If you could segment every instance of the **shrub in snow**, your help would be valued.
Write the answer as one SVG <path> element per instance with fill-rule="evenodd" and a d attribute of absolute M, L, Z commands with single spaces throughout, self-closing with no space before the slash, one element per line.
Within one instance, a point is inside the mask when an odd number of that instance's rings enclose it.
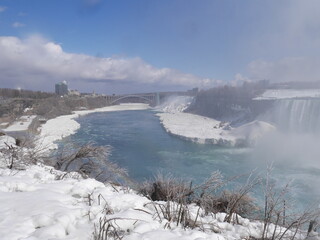
<path fill-rule="evenodd" d="M 108 160 L 109 148 L 105 146 L 96 146 L 91 143 L 84 144 L 79 146 L 74 143 L 68 143 L 70 144 L 65 144 L 55 152 L 55 154 L 51 156 L 51 163 L 56 169 L 64 171 L 75 171 L 80 173 L 84 177 L 91 177 L 96 179 L 102 182 L 115 182 L 119 183 L 124 180 L 128 179 L 128 175 L 126 170 L 120 167 L 115 163 Z"/>
<path fill-rule="evenodd" d="M 26 165 L 33 165 L 39 162 L 42 162 L 44 157 L 43 152 L 39 146 L 33 146 L 32 140 L 28 139 L 17 141 L 13 138 L 9 136 L 2 136 L 0 140 L 0 158 L 2 166 L 8 167 L 10 169 L 24 169 Z M 15 144 L 18 142 L 19 146 Z"/>
<path fill-rule="evenodd" d="M 175 222 L 178 224 L 182 224 L 183 227 L 190 227 L 192 228 L 199 227 L 199 222 L 197 222 L 200 214 L 203 216 L 220 212 L 224 212 L 226 213 L 224 221 L 229 222 L 234 221 L 233 216 L 238 223 L 238 214 L 244 215 L 252 212 L 256 207 L 252 198 L 248 195 L 254 186 L 260 182 L 259 178 L 255 178 L 247 181 L 247 183 L 238 189 L 231 191 L 221 191 L 221 188 L 226 184 L 223 180 L 220 172 L 214 172 L 203 184 L 193 186 L 192 183 L 186 183 L 185 181 L 177 179 L 169 175 L 166 176 L 159 174 L 156 178 L 154 182 L 146 182 L 140 187 L 139 192 L 154 201 L 165 201 L 163 202 L 152 203 L 152 205 L 156 211 L 159 219 L 164 219 L 168 220 L 168 224 Z M 198 210 L 196 216 L 190 215 L 190 204 L 198 206 Z"/>

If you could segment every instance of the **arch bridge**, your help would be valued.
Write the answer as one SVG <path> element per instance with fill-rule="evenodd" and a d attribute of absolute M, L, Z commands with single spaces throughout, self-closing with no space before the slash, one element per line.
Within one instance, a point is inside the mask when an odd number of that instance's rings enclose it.
<path fill-rule="evenodd" d="M 151 105 L 151 106 L 155 106 L 159 104 L 160 103 L 159 94 L 157 93 L 152 93 L 150 94 L 137 94 L 119 95 L 115 95 L 109 96 L 108 95 L 107 100 L 111 106 L 112 105 L 120 103 L 130 103 L 134 102 L 143 103 L 147 103 Z"/>

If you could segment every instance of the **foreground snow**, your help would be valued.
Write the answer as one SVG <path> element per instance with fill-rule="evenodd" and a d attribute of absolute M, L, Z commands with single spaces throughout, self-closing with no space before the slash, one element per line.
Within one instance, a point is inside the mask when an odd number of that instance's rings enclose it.
<path fill-rule="evenodd" d="M 147 104 L 120 104 L 122 105 L 117 105 L 100 108 L 91 110 L 77 111 L 70 115 L 64 115 L 47 121 L 39 130 L 41 131 L 39 136 L 38 145 L 40 145 L 44 148 L 50 149 L 54 149 L 58 146 L 54 142 L 61 139 L 65 137 L 73 134 L 80 128 L 80 124 L 74 119 L 91 113 L 102 112 L 124 111 L 127 110 L 142 110 L 150 108 Z"/>
<path fill-rule="evenodd" d="M 175 223 L 170 223 L 171 229 L 165 227 L 168 221 L 164 219 L 159 219 L 153 204 L 147 198 L 137 195 L 133 190 L 103 184 L 92 179 L 84 179 L 74 172 L 66 174 L 45 166 L 32 166 L 23 171 L 17 171 L 6 169 L 0 169 L 0 233 L 1 239 L 11 240 L 22 239 L 36 240 L 53 239 L 65 239 L 84 240 L 93 239 L 92 234 L 99 220 L 103 218 L 116 220 L 109 220 L 120 231 L 126 236 L 122 239 L 132 240 L 151 239 L 164 239 L 199 240 L 210 239 L 214 240 L 233 239 L 243 239 L 251 236 L 258 237 L 262 227 L 261 223 L 247 220 L 240 217 L 240 224 L 230 224 L 223 222 L 225 214 L 221 213 L 210 216 L 201 216 L 200 219 L 206 231 L 183 229 Z M 191 215 L 196 216 L 199 207 L 191 206 Z"/>
<path fill-rule="evenodd" d="M 0 136 L 0 149 L 7 148 L 7 146 L 11 146 L 11 145 L 15 146 L 16 142 L 16 141 L 13 137 L 6 135 L 2 135 L 4 136 Z"/>

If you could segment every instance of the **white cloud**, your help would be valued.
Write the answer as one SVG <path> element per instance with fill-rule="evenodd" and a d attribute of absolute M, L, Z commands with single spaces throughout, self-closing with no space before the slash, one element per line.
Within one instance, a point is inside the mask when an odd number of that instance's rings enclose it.
<path fill-rule="evenodd" d="M 2 6 L 0 6 L 0 13 L 5 11 L 7 8 L 8 7 Z"/>
<path fill-rule="evenodd" d="M 48 87 L 48 83 L 56 81 L 67 80 L 74 85 L 78 82 L 83 82 L 90 83 L 94 82 L 99 83 L 113 83 L 152 84 L 164 86 L 205 87 L 213 86 L 217 81 L 210 79 L 205 79 L 189 74 L 182 73 L 176 70 L 168 68 L 157 68 L 145 62 L 139 58 L 100 58 L 82 54 L 66 53 L 60 45 L 37 36 L 33 36 L 24 40 L 14 37 L 0 37 L 0 62 L 1 82 L 5 82 L 30 88 L 43 88 Z"/>
<path fill-rule="evenodd" d="M 26 25 L 20 22 L 15 22 L 11 25 L 15 28 L 18 28 L 23 27 Z"/>

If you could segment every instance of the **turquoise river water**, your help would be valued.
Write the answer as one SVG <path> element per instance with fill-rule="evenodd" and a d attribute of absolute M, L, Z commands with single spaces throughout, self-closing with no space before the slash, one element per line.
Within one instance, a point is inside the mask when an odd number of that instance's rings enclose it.
<path fill-rule="evenodd" d="M 184 140 L 167 133 L 160 123 L 154 111 L 148 110 L 140 110 L 138 111 L 123 111 L 117 112 L 95 113 L 83 116 L 77 119 L 81 126 L 77 133 L 68 137 L 66 141 L 70 140 L 82 143 L 91 141 L 98 145 L 111 146 L 111 153 L 110 160 L 127 169 L 131 178 L 138 182 L 151 178 L 159 172 L 170 173 L 175 176 L 179 177 L 199 183 L 209 176 L 211 172 L 218 170 L 227 178 L 244 174 L 249 173 L 254 170 L 264 176 L 268 159 L 257 159 L 258 154 L 254 154 L 254 149 L 244 148 L 229 148 L 216 146 L 208 144 L 200 144 Z M 320 169 L 303 169 L 299 167 L 286 164 L 275 164 L 272 174 L 274 180 L 277 186 L 281 186 L 289 181 L 293 181 L 293 186 L 292 197 L 300 204 L 305 205 L 318 199 L 320 195 L 314 188 L 314 180 L 319 183 Z M 261 195 L 262 189 L 255 189 L 257 198 L 261 200 Z"/>

